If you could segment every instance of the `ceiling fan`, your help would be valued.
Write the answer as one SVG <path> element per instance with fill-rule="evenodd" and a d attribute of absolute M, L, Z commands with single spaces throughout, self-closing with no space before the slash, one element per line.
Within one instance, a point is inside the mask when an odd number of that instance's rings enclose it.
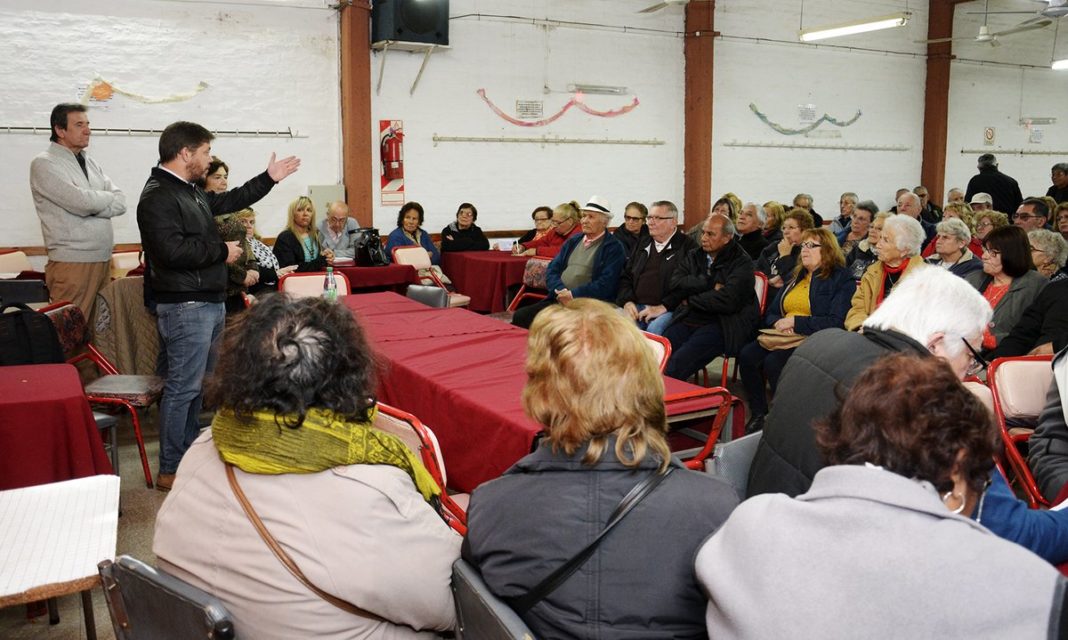
<path fill-rule="evenodd" d="M 976 37 L 954 37 L 915 41 L 928 44 L 968 40 L 981 43 L 989 43 L 992 47 L 1000 46 L 1000 37 L 1021 33 L 1046 27 L 1053 23 L 1053 19 L 1041 15 L 1037 15 L 1016 25 L 1000 31 L 992 32 L 987 24 L 987 16 L 996 13 L 1019 13 L 1017 12 L 993 12 L 985 10 L 981 12 L 972 12 L 984 15 L 984 20 Z M 1067 4 L 1068 0 L 1049 0 L 1051 7 L 1054 3 Z M 986 0 L 985 9 L 989 8 L 989 0 Z M 1033 14 L 1033 12 L 1022 12 L 1028 14 Z"/>
<path fill-rule="evenodd" d="M 672 6 L 684 6 L 693 1 L 699 2 L 702 1 L 710 1 L 708 0 L 661 0 L 661 1 L 638 11 L 638 13 L 654 13 Z"/>
<path fill-rule="evenodd" d="M 995 11 L 967 12 L 971 14 L 982 14 L 986 15 L 995 14 L 1025 14 L 1033 15 L 1037 18 L 1041 18 L 1056 19 L 1068 15 L 1068 0 L 1033 0 L 1031 1 L 1046 5 L 1046 8 L 1036 11 Z"/>

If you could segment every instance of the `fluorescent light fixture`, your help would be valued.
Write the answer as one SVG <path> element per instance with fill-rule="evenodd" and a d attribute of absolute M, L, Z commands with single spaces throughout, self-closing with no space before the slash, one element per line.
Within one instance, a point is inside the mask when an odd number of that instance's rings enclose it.
<path fill-rule="evenodd" d="M 586 94 L 621 95 L 627 93 L 627 87 L 617 86 L 612 86 L 585 84 L 569 84 L 567 88 L 570 93 L 580 92 Z"/>
<path fill-rule="evenodd" d="M 1068 70 L 1068 59 L 1057 60 L 1052 62 L 1051 67 L 1054 70 Z"/>
<path fill-rule="evenodd" d="M 810 42 L 825 39 L 845 36 L 903 26 L 907 24 L 911 16 L 911 12 L 906 11 L 888 15 L 870 18 L 839 24 L 803 29 L 799 33 L 799 41 L 804 42 Z"/>

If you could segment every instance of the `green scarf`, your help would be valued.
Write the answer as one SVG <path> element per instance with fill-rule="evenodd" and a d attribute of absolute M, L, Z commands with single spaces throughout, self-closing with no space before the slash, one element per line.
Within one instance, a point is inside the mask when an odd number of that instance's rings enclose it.
<path fill-rule="evenodd" d="M 308 411 L 300 427 L 288 428 L 283 422 L 295 423 L 296 416 L 280 416 L 267 411 L 256 411 L 247 419 L 237 417 L 232 410 L 225 409 L 217 412 L 212 423 L 213 439 L 222 459 L 249 474 L 317 473 L 337 466 L 357 464 L 384 464 L 398 467 L 407 473 L 425 500 L 433 504 L 438 502 L 441 490 L 423 464 L 399 438 L 372 427 L 378 412 L 375 407 L 368 423 L 347 421 L 330 410 L 314 408 Z"/>

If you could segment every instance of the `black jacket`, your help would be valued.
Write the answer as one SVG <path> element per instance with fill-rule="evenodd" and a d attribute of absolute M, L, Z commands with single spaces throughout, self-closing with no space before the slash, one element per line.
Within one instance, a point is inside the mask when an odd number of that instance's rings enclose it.
<path fill-rule="evenodd" d="M 793 497 L 807 491 L 816 472 L 826 465 L 816 445 L 812 422 L 831 415 L 860 374 L 879 358 L 897 352 L 913 352 L 924 355 L 931 355 L 923 345 L 900 333 L 866 328 L 863 334 L 837 329 L 827 329 L 808 337 L 790 358 L 780 377 L 776 392 L 749 472 L 747 497 L 764 493 L 784 493 Z"/>
<path fill-rule="evenodd" d="M 756 230 L 738 237 L 738 242 L 750 257 L 755 261 L 759 259 L 762 251 L 769 243 L 768 239 L 766 238 L 761 230 Z"/>
<path fill-rule="evenodd" d="M 695 578 L 694 559 L 701 542 L 721 526 L 737 503 L 737 495 L 724 483 L 708 475 L 678 468 L 603 539 L 591 557 L 555 590 L 523 616 L 539 638 L 611 638 L 617 640 L 695 639 L 708 637 L 704 617 L 707 603 Z M 563 564 L 600 533 L 619 501 L 659 463 L 648 454 L 635 470 L 623 465 L 615 454 L 615 437 L 609 437 L 600 460 L 594 466 L 582 462 L 586 445 L 569 456 L 543 439 L 539 447 L 499 477 L 481 485 L 472 492 L 468 513 L 469 533 L 462 546 L 461 556 L 478 567 L 489 588 L 498 596 L 515 597 L 526 593 L 550 572 Z"/>
<path fill-rule="evenodd" d="M 1016 180 L 1000 171 L 995 167 L 985 167 L 979 170 L 979 173 L 971 178 L 967 186 L 966 201 L 970 201 L 975 194 L 982 192 L 988 193 L 992 197 L 994 210 L 1005 213 L 1011 218 L 1024 198 Z"/>
<path fill-rule="evenodd" d="M 665 260 L 660 265 L 661 287 L 661 304 L 673 311 L 684 298 L 680 293 L 671 289 L 670 280 L 673 273 L 681 262 L 680 258 L 688 252 L 699 248 L 690 236 L 677 230 L 662 251 Z M 621 275 L 616 304 L 622 306 L 629 302 L 637 302 L 635 289 L 639 276 L 643 271 L 653 249 L 654 239 L 646 234 L 638 243 L 630 258 L 625 264 Z"/>
<path fill-rule="evenodd" d="M 1056 186 L 1051 185 L 1045 195 L 1053 198 L 1058 204 L 1064 202 L 1068 201 L 1068 187 L 1058 190 Z M 1055 219 L 1047 220 L 1055 225 L 1056 221 Z M 1053 216 L 1054 212 L 1050 212 L 1050 216 Z"/>
<path fill-rule="evenodd" d="M 620 226 L 612 233 L 623 245 L 625 252 L 625 259 L 628 261 L 638 245 L 642 244 L 644 240 L 648 238 L 649 234 L 647 225 L 643 224 L 637 235 L 630 232 L 623 226 Z"/>
<path fill-rule="evenodd" d="M 1041 290 L 1035 299 L 1025 310 L 1011 331 L 988 356 L 990 360 L 1000 357 L 1025 355 L 1038 345 L 1051 342 L 1055 353 L 1068 346 L 1068 279 L 1049 283 Z"/>
<path fill-rule="evenodd" d="M 146 299 L 153 299 L 157 303 L 172 303 L 196 301 L 221 302 L 226 298 L 227 271 L 225 263 L 228 251 L 218 232 L 213 216 L 238 211 L 258 201 L 272 189 L 275 183 L 265 171 L 238 188 L 220 194 L 207 192 L 178 178 L 166 170 L 154 167 L 141 195 L 137 209 L 137 220 L 145 255 L 146 269 L 145 279 Z"/>
<path fill-rule="evenodd" d="M 455 222 L 442 229 L 441 236 L 441 251 L 484 251 L 489 249 L 489 241 L 479 227 L 473 224 L 466 229 L 460 230 Z"/>
<path fill-rule="evenodd" d="M 273 248 L 273 252 L 278 260 L 280 268 L 297 264 L 296 272 L 315 272 L 325 270 L 327 263 L 320 246 L 316 257 L 310 261 L 305 260 L 304 248 L 301 242 L 291 230 L 285 229 L 277 236 Z"/>
<path fill-rule="evenodd" d="M 736 355 L 742 347 L 753 339 L 759 324 L 759 305 L 755 291 L 754 263 L 735 240 L 731 240 L 719 253 L 712 265 L 708 266 L 708 254 L 698 247 L 681 256 L 682 262 L 672 274 L 669 289 L 686 299 L 675 309 L 672 323 L 681 322 L 692 325 L 704 325 L 718 320 L 724 335 L 726 355 Z M 718 291 L 715 285 L 723 285 Z"/>

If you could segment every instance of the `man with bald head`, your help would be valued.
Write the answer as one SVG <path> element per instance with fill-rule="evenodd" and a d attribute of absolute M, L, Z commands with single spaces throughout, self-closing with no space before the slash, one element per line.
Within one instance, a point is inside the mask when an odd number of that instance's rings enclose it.
<path fill-rule="evenodd" d="M 760 318 L 755 289 L 754 263 L 735 238 L 736 228 L 730 219 L 720 214 L 712 214 L 703 224 L 699 248 L 687 252 L 671 277 L 670 289 L 682 296 L 682 302 L 676 307 L 671 325 L 663 333 L 672 345 L 672 352 L 664 374 L 685 381 L 716 357 L 724 354 L 735 355 L 755 335 Z"/>
<path fill-rule="evenodd" d="M 320 224 L 320 239 L 323 249 L 333 250 L 335 258 L 355 258 L 354 233 L 359 227 L 355 220 L 351 217 L 348 205 L 341 200 L 327 204 L 325 220 Z"/>

